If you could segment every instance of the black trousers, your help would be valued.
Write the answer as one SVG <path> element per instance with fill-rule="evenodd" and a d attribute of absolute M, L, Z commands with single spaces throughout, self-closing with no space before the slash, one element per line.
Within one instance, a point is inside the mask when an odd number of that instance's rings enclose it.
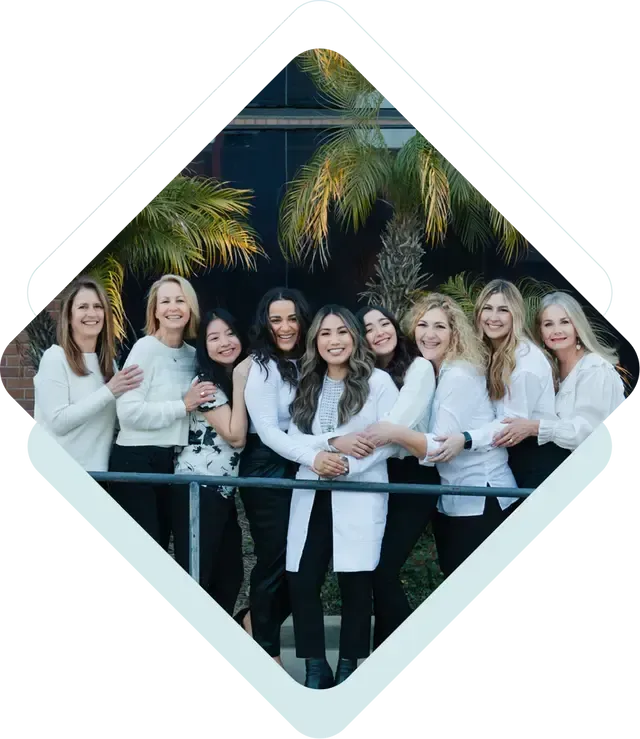
<path fill-rule="evenodd" d="M 374 573 L 373 586 L 375 625 L 372 645 L 376 648 L 409 617 L 412 611 L 400 579 L 400 571 L 428 524 L 435 515 L 438 496 L 417 494 L 393 494 L 389 496 L 387 517 L 379 563 Z M 440 484 L 440 477 L 435 467 L 423 467 L 414 456 L 403 459 L 390 459 L 388 463 L 389 481 L 393 483 Z"/>
<path fill-rule="evenodd" d="M 519 488 L 535 488 L 542 484 L 546 479 L 561 463 L 567 459 L 571 452 L 560 447 L 550 442 L 539 446 L 536 437 L 528 437 L 520 443 L 508 449 L 509 455 L 509 464 Z"/>
<path fill-rule="evenodd" d="M 244 578 L 242 547 L 242 534 L 238 522 L 235 497 L 222 497 L 216 487 L 200 486 L 200 584 L 213 599 L 231 616 Z M 173 486 L 172 497 L 172 516 L 175 559 L 185 570 L 189 571 L 189 490 L 187 486 Z"/>
<path fill-rule="evenodd" d="M 249 524 L 256 560 L 250 579 L 249 603 L 253 637 L 271 656 L 278 656 L 280 652 L 280 631 L 282 623 L 292 613 L 288 585 L 285 571 L 287 534 L 292 490 L 243 487 L 240 492 Z M 249 434 L 241 459 L 239 472 L 241 477 L 295 477 L 296 465 L 284 459 L 262 443 L 256 434 Z"/>
<path fill-rule="evenodd" d="M 306 658 L 325 658 L 324 617 L 321 596 L 321 590 L 328 571 L 333 549 L 331 491 L 316 491 L 312 510 L 298 572 L 287 572 L 293 610 L 294 633 L 297 657 Z M 342 658 L 357 659 L 367 657 L 370 651 L 373 573 L 368 571 L 337 573 L 342 605 L 339 654 Z"/>
<path fill-rule="evenodd" d="M 472 554 L 475 550 L 518 506 L 517 501 L 503 511 L 496 497 L 487 497 L 483 514 L 478 516 L 449 516 L 438 512 L 434 519 L 433 527 L 439 559 L 440 567 L 445 577 L 449 576 L 466 558 Z"/>
<path fill-rule="evenodd" d="M 110 494 L 135 521 L 166 550 L 168 546 L 172 527 L 171 486 L 134 483 L 119 483 L 111 482 L 109 488 Z M 151 446 L 120 446 L 114 443 L 110 456 L 109 471 L 174 474 L 174 448 Z"/>

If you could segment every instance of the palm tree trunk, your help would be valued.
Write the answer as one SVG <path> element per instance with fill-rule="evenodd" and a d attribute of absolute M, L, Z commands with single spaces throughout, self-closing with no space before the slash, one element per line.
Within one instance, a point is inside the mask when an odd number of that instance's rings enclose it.
<path fill-rule="evenodd" d="M 421 292 L 425 290 L 431 275 L 422 273 L 421 261 L 423 254 L 423 229 L 417 215 L 395 212 L 381 235 L 382 246 L 375 267 L 375 275 L 366 284 L 368 289 L 359 295 L 360 299 L 365 299 L 371 304 L 379 304 L 401 319 Z"/>

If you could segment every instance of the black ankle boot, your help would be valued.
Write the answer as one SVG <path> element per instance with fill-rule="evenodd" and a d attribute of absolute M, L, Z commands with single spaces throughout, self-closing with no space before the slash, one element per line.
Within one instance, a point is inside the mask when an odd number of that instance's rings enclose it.
<path fill-rule="evenodd" d="M 325 689 L 333 687 L 334 683 L 334 677 L 330 666 L 325 658 L 309 658 L 305 660 L 306 674 L 304 686 L 309 688 L 316 689 Z"/>
<path fill-rule="evenodd" d="M 340 657 L 338 663 L 335 676 L 335 686 L 345 681 L 357 668 L 359 660 Z"/>

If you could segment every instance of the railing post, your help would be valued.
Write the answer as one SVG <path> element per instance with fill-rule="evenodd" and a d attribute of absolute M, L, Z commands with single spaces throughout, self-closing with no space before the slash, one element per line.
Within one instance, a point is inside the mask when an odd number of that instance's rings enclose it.
<path fill-rule="evenodd" d="M 200 486 L 198 482 L 190 482 L 189 487 L 189 572 L 192 578 L 199 584 L 200 579 Z"/>

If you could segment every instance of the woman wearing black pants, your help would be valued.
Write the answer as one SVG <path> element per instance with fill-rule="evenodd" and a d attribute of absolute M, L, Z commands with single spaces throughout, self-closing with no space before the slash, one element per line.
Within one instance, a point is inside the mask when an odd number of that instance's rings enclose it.
<path fill-rule="evenodd" d="M 287 434 L 290 417 L 289 406 L 293 399 L 298 377 L 298 361 L 304 350 L 306 332 L 310 322 L 309 309 L 301 292 L 286 288 L 274 288 L 266 293 L 258 305 L 251 335 L 251 355 L 253 359 L 245 390 L 245 401 L 250 420 L 250 428 L 240 465 L 240 477 L 294 478 L 297 467 L 293 445 Z M 253 638 L 280 664 L 280 631 L 282 622 L 291 614 L 291 608 L 285 572 L 286 543 L 291 495 L 290 489 L 242 487 L 240 493 L 250 527 L 256 560 L 250 579 L 249 606 Z"/>
<path fill-rule="evenodd" d="M 187 445 L 190 413 L 202 403 L 214 400 L 214 385 L 208 381 L 191 384 L 195 373 L 195 349 L 185 342 L 184 338 L 194 338 L 199 323 L 199 312 L 196 294 L 189 282 L 180 276 L 165 275 L 153 284 L 148 294 L 145 331 L 147 335 L 135 343 L 125 363 L 125 368 L 135 364 L 144 371 L 142 384 L 117 398 L 116 407 L 120 430 L 112 450 L 109 465 L 110 471 L 174 474 L 174 447 Z M 168 548 L 170 534 L 175 522 L 170 486 L 129 483 L 111 483 L 110 494 L 137 522 L 151 536 L 164 548 Z"/>
<path fill-rule="evenodd" d="M 378 566 L 375 571 L 373 584 L 375 621 L 373 644 L 375 648 L 406 620 L 412 611 L 400 579 L 400 571 L 420 537 L 435 514 L 437 495 L 391 494 L 389 500 L 386 525 Z M 381 306 L 370 306 L 361 310 L 357 315 L 368 343 L 376 358 L 376 366 L 388 373 L 400 391 L 398 399 L 386 420 L 411 428 L 426 432 L 435 388 L 435 375 L 432 364 L 421 356 L 416 346 L 405 337 L 395 316 Z M 414 456 L 388 459 L 389 481 L 393 483 L 422 484 L 439 484 L 440 478 L 435 467 L 422 467 Z M 375 447 L 363 436 L 356 438 L 346 436 L 333 441 L 334 446 L 344 453 L 360 458 L 367 456 Z"/>

